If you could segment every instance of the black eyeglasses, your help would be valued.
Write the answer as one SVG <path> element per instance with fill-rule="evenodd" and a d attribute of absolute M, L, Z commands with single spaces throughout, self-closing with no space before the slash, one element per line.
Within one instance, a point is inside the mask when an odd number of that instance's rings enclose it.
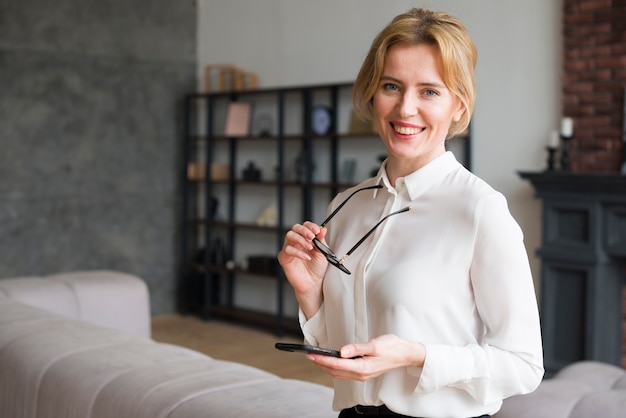
<path fill-rule="evenodd" d="M 318 250 L 325 256 L 329 263 L 338 268 L 346 274 L 352 274 L 343 264 L 343 263 L 352 253 L 357 248 L 374 232 L 376 228 L 388 218 L 394 215 L 412 210 L 410 206 L 388 214 L 377 223 L 341 258 L 339 260 L 330 248 L 315 237 L 312 241 Z M 379 184 L 380 185 L 370 186 L 358 189 L 351 194 L 319 225 L 323 228 L 355 194 L 361 191 L 373 189 L 379 189 L 384 186 Z"/>

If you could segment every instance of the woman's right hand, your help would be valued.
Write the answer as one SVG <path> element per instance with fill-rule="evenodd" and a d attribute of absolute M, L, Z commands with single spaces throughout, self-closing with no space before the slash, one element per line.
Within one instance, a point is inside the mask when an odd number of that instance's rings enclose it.
<path fill-rule="evenodd" d="M 322 302 L 322 286 L 324 275 L 328 266 L 328 262 L 323 254 L 314 247 L 312 240 L 316 237 L 323 242 L 326 233 L 326 229 L 308 221 L 303 224 L 296 224 L 286 233 L 283 246 L 277 257 L 289 282 L 294 289 L 299 305 L 308 319 L 317 312 Z"/>

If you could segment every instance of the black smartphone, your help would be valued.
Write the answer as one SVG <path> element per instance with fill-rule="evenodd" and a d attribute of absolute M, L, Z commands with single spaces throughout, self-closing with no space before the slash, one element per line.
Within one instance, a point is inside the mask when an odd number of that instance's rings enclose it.
<path fill-rule="evenodd" d="M 283 343 L 276 343 L 275 348 L 285 351 L 307 353 L 318 354 L 336 357 L 341 357 L 341 353 L 337 350 L 325 348 L 303 344 Z"/>

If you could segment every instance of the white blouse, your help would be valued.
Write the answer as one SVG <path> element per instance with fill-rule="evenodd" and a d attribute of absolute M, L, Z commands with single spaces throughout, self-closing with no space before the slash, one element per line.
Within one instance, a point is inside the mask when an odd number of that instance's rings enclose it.
<path fill-rule="evenodd" d="M 425 344 L 426 358 L 423 368 L 411 367 L 396 369 L 366 382 L 335 380 L 334 410 L 339 410 L 356 405 L 387 405 L 391 410 L 404 415 L 424 417 L 469 417 L 496 413 L 505 397 L 533 391 L 541 381 L 543 374 L 542 346 L 537 302 L 522 233 L 509 211 L 504 196 L 464 168 L 449 151 L 427 165 L 396 182 L 395 189 L 389 182 L 383 164 L 378 175 L 340 194 L 330 205 L 329 212 L 357 188 L 381 183 L 385 188 L 358 192 L 328 224 L 327 243 L 340 258 L 373 226 L 385 215 L 409 205 L 413 210 L 390 217 L 343 263 L 353 274 L 348 275 L 329 265 L 323 285 L 324 301 L 320 310 L 308 322 L 300 311 L 301 326 L 307 343 L 337 349 L 348 343 L 363 342 L 390 332 L 404 339 Z"/>

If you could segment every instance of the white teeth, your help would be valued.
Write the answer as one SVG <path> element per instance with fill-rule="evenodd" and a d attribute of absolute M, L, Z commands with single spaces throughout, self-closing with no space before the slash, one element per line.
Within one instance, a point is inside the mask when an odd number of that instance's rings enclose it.
<path fill-rule="evenodd" d="M 412 128 L 408 127 L 394 126 L 394 130 L 399 133 L 401 134 L 408 135 L 412 135 L 420 133 L 423 129 L 421 128 Z"/>

